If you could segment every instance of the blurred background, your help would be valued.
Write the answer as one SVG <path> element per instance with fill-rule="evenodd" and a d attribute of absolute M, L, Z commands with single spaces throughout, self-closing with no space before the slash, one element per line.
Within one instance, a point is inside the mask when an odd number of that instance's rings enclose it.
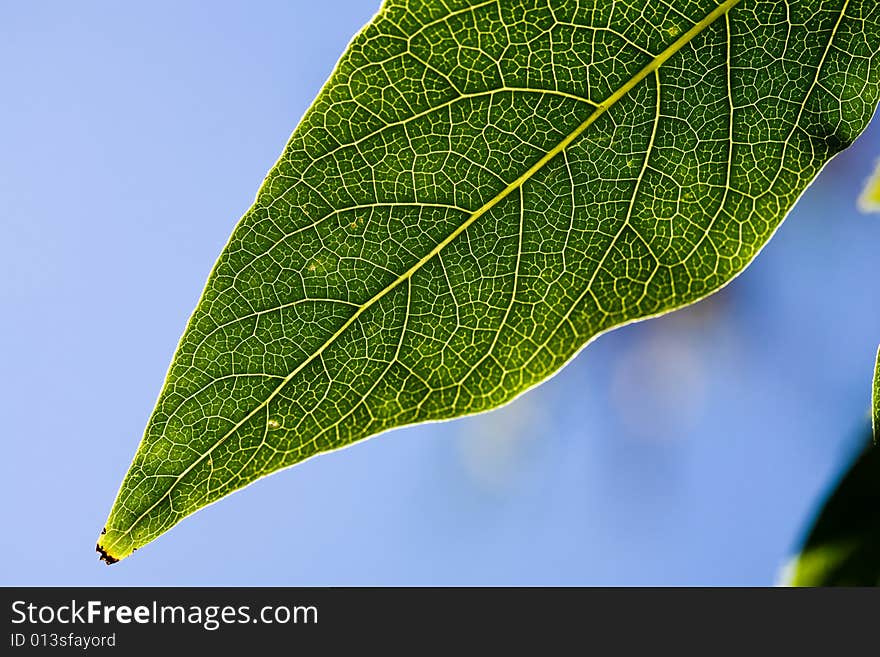
<path fill-rule="evenodd" d="M 12 2 L 0 5 L 0 407 L 2 415 L 0 585 L 445 585 L 450 584 L 771 585 L 796 548 L 829 487 L 856 452 L 868 419 L 871 373 L 880 333 L 879 275 L 880 215 L 859 214 L 855 201 L 880 152 L 880 123 L 826 168 L 752 267 L 719 294 L 689 309 L 603 336 L 551 381 L 493 414 L 397 431 L 269 477 L 189 518 L 131 558 L 109 569 L 98 561 L 93 546 L 145 425 L 180 334 L 216 256 L 352 34 L 370 18 L 379 3 L 362 0 L 307 2 Z"/>

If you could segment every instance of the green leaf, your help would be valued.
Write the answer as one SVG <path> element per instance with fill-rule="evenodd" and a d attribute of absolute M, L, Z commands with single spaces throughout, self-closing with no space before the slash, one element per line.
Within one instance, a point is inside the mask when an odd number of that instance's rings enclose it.
<path fill-rule="evenodd" d="M 803 549 L 794 564 L 790 583 L 795 586 L 880 586 L 880 449 L 869 444 L 855 461 L 826 502 L 809 534 Z"/>
<path fill-rule="evenodd" d="M 178 347 L 152 417 L 97 547 L 109 562 L 123 558 L 193 512 L 269 473 L 395 427 L 491 410 L 548 378 L 601 332 L 694 302 L 722 287 L 751 261 L 822 166 L 861 133 L 876 107 L 880 82 L 880 7 L 875 0 L 676 0 L 599 2 L 567 0 L 389 0 L 353 41 L 299 126 L 221 255 Z"/>

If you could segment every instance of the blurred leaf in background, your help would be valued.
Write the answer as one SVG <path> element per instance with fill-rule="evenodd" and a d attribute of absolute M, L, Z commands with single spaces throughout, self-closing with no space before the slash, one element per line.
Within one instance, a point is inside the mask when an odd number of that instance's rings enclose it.
<path fill-rule="evenodd" d="M 872 401 L 873 412 L 872 417 L 873 434 L 875 443 L 880 443 L 880 349 L 879 347 L 876 361 L 873 386 Z"/>
<path fill-rule="evenodd" d="M 862 194 L 859 199 L 859 207 L 864 212 L 880 212 L 880 160 L 878 160 L 873 173 L 866 184 Z"/>
<path fill-rule="evenodd" d="M 828 498 L 808 536 L 804 548 L 794 564 L 790 583 L 795 586 L 880 586 L 880 450 L 870 442 L 865 448 Z"/>

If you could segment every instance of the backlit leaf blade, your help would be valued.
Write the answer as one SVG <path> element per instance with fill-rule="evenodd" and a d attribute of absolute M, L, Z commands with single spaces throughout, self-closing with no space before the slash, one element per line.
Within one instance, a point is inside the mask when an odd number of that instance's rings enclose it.
<path fill-rule="evenodd" d="M 593 337 L 613 327 L 680 307 L 716 291 L 750 262 L 821 167 L 863 130 L 876 107 L 880 80 L 880 6 L 873 0 L 599 2 L 543 1 L 388 0 L 375 18 L 354 40 L 290 141 L 221 255 L 180 343 L 156 407 L 97 546 L 108 561 L 123 558 L 194 511 L 278 469 L 395 427 L 483 411 L 499 406 L 554 373 Z"/>

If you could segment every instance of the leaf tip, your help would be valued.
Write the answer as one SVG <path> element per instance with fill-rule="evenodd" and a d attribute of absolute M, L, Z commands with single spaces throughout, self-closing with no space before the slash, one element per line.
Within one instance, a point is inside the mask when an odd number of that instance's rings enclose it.
<path fill-rule="evenodd" d="M 114 557 L 101 546 L 100 542 L 96 544 L 96 551 L 99 555 L 99 560 L 104 561 L 107 565 L 111 565 L 118 562 L 120 560 Z"/>
<path fill-rule="evenodd" d="M 106 527 L 102 529 L 98 542 L 96 544 L 95 549 L 99 556 L 99 560 L 105 562 L 108 566 L 118 562 L 127 555 L 122 553 L 120 556 L 114 556 L 107 546 L 105 537 L 107 533 Z"/>

